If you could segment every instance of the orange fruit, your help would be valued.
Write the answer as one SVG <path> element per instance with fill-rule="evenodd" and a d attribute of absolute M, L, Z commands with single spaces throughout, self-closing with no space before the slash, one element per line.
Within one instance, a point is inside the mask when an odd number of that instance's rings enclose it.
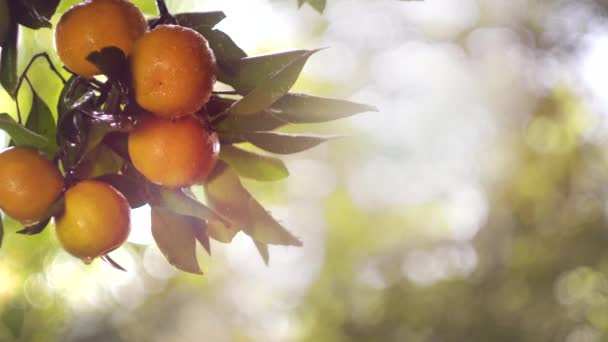
<path fill-rule="evenodd" d="M 58 55 L 67 68 L 81 76 L 89 78 L 100 73 L 97 67 L 85 59 L 88 55 L 105 47 L 114 46 L 119 48 L 128 56 L 131 52 L 134 42 L 144 34 L 147 29 L 146 19 L 136 6 L 126 0 L 87 0 L 72 7 L 63 14 L 56 27 L 55 36 L 55 44 Z"/>
<path fill-rule="evenodd" d="M 136 101 L 143 108 L 162 118 L 171 118 L 191 114 L 199 110 L 209 100 L 216 77 L 215 57 L 206 40 L 201 34 L 191 29 L 175 25 L 161 25 L 146 33 L 134 46 L 131 60 L 132 78 Z"/>
<path fill-rule="evenodd" d="M 65 210 L 56 220 L 56 235 L 63 248 L 69 253 L 81 259 L 87 264 L 97 257 L 102 256 L 119 247 L 126 241 L 130 232 L 130 207 L 125 197 L 113 187 L 104 182 L 93 180 L 84 180 L 67 190 L 65 194 Z"/>
<path fill-rule="evenodd" d="M 23 223 L 33 223 L 39 221 L 47 210 L 59 196 L 64 186 L 63 176 L 55 165 L 35 149 L 27 147 L 13 147 L 0 152 L 0 208 L 9 216 Z"/>
<path fill-rule="evenodd" d="M 150 181 L 159 185 L 171 187 L 179 187 L 188 186 L 207 177 L 216 164 L 219 153 L 219 139 L 216 133 L 210 130 L 193 116 L 188 116 L 172 120 L 165 120 L 149 115 L 138 122 L 128 138 L 128 149 L 131 160 L 136 169 L 140 172 Z"/>

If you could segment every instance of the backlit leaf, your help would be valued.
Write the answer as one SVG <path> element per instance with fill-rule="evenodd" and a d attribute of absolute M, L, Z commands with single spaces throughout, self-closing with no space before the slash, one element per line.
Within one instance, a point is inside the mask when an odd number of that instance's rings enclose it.
<path fill-rule="evenodd" d="M 207 233 L 209 237 L 217 241 L 224 243 L 230 243 L 236 235 L 240 230 L 240 229 L 233 225 L 227 226 L 218 221 L 209 221 L 207 225 Z"/>
<path fill-rule="evenodd" d="M 51 159 L 54 156 L 57 149 L 56 138 L 56 126 L 54 118 L 51 111 L 44 101 L 38 95 L 32 87 L 32 106 L 26 122 L 26 128 L 46 138 L 48 143 L 44 151 Z"/>
<path fill-rule="evenodd" d="M 252 239 L 259 253 L 263 260 L 266 265 L 269 265 L 269 254 L 268 245 L 263 243 L 261 243 Z"/>
<path fill-rule="evenodd" d="M 221 148 L 220 158 L 234 169 L 240 176 L 261 181 L 275 181 L 288 177 L 289 173 L 284 163 L 280 159 L 273 157 L 253 152 L 247 151 L 231 145 L 226 145 Z"/>
<path fill-rule="evenodd" d="M 235 74 L 235 64 L 242 58 L 248 55 L 225 33 L 223 31 L 206 26 L 195 25 L 191 26 L 183 25 L 191 28 L 200 33 L 207 39 L 210 47 L 213 50 L 219 70 L 220 80 L 223 74 Z"/>
<path fill-rule="evenodd" d="M 267 108 L 287 93 L 296 81 L 304 65 L 310 56 L 319 50 L 304 50 L 290 62 L 270 77 L 257 85 L 254 89 L 241 99 L 235 103 L 227 111 L 232 115 L 245 115 L 257 113 Z"/>
<path fill-rule="evenodd" d="M 169 210 L 158 207 L 153 207 L 151 211 L 152 234 L 159 248 L 170 264 L 181 270 L 196 274 L 203 274 L 196 258 L 196 239 L 191 218 L 176 214 Z"/>
<path fill-rule="evenodd" d="M 234 76 L 224 75 L 220 75 L 220 81 L 230 85 L 240 94 L 245 95 L 254 89 L 264 81 L 268 79 L 297 59 L 310 52 L 308 50 L 294 50 L 276 53 L 249 57 L 241 58 L 236 65 L 238 73 Z"/>
<path fill-rule="evenodd" d="M 321 13 L 325 10 L 326 4 L 326 0 L 298 0 L 298 6 L 300 7 L 305 3 L 307 3 L 316 10 L 320 13 Z"/>
<path fill-rule="evenodd" d="M 326 141 L 338 138 L 338 136 L 323 136 L 315 135 L 293 134 L 274 132 L 237 132 L 235 135 L 256 146 L 267 151 L 278 154 L 289 154 L 301 152 L 314 147 Z"/>
<path fill-rule="evenodd" d="M 0 83 L 5 90 L 15 99 L 14 92 L 16 88 L 18 80 L 17 71 L 18 49 L 17 51 L 18 33 L 18 25 L 15 21 L 11 21 L 6 40 L 2 46 L 0 57 Z"/>
<path fill-rule="evenodd" d="M 199 219 L 193 220 L 193 228 L 195 236 L 197 240 L 206 251 L 211 256 L 211 251 L 209 235 L 207 233 L 207 226 L 206 222 Z"/>
<path fill-rule="evenodd" d="M 289 123 L 275 115 L 269 110 L 265 110 L 259 113 L 248 115 L 229 115 L 223 120 L 216 124 L 214 128 L 219 131 L 270 131 L 280 127 Z M 221 132 L 217 133 L 221 136 Z"/>
<path fill-rule="evenodd" d="M 209 205 L 223 215 L 226 216 L 231 223 L 259 242 L 268 244 L 301 246 L 301 242 L 273 218 L 250 194 L 242 185 L 236 172 L 223 162 L 219 161 L 214 171 L 205 187 Z"/>
<path fill-rule="evenodd" d="M 6 132 L 12 139 L 16 146 L 31 146 L 42 150 L 46 149 L 49 142 L 46 138 L 33 132 L 16 122 L 12 117 L 5 113 L 0 113 L 0 129 Z"/>
<path fill-rule="evenodd" d="M 229 225 L 228 220 L 213 210 L 196 200 L 188 196 L 178 189 L 172 189 L 160 187 L 157 187 L 159 205 L 178 214 L 195 217 L 199 219 L 207 221 L 207 220 L 216 221 Z"/>
<path fill-rule="evenodd" d="M 343 100 L 319 97 L 295 93 L 289 93 L 284 96 L 275 102 L 272 107 L 272 113 L 278 118 L 290 123 L 316 123 L 329 121 L 343 118 L 364 112 L 373 111 L 378 110 L 373 106 Z"/>

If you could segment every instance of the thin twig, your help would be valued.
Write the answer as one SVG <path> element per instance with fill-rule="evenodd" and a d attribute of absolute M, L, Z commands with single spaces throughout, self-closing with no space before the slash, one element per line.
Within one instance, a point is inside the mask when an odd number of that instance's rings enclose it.
<path fill-rule="evenodd" d="M 152 29 L 161 23 L 176 24 L 178 23 L 176 18 L 169 12 L 165 2 L 164 0 L 156 0 L 156 4 L 158 9 L 159 15 L 159 19 L 154 22 L 151 26 Z"/>
<path fill-rule="evenodd" d="M 61 80 L 64 85 L 67 81 L 64 78 L 55 67 L 50 58 L 46 52 L 42 52 L 34 55 L 26 66 L 24 70 L 20 76 L 18 80 L 16 88 L 13 90 L 12 94 L 15 98 L 18 92 L 25 77 L 27 73 L 33 64 L 38 58 L 43 57 L 48 63 L 50 68 Z"/>
<path fill-rule="evenodd" d="M 228 91 L 214 91 L 211 93 L 218 95 L 239 95 L 236 91 L 232 91 L 226 90 Z"/>

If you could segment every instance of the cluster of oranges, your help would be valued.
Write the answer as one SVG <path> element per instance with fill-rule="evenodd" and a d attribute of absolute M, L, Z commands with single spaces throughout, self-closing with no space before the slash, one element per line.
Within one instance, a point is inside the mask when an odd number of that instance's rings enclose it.
<path fill-rule="evenodd" d="M 177 25 L 159 25 L 149 31 L 145 18 L 138 8 L 127 0 L 87 0 L 66 11 L 56 26 L 55 39 L 57 53 L 67 68 L 77 75 L 90 79 L 101 73 L 87 58 L 91 53 L 112 46 L 120 48 L 129 59 L 131 73 L 130 78 L 136 103 L 148 113 L 137 120 L 128 138 L 128 152 L 133 166 L 152 183 L 168 187 L 183 187 L 204 181 L 215 167 L 219 152 L 219 138 L 196 114 L 209 101 L 216 78 L 215 57 L 206 39 L 199 32 Z M 128 202 L 120 192 L 106 183 L 95 180 L 82 180 L 65 191 L 64 211 L 55 218 L 57 236 L 65 250 L 87 262 L 104 255 L 124 243 L 130 231 L 130 210 Z M 0 152 L 0 208 L 8 215 L 24 223 L 32 223 L 40 220 L 64 190 L 64 179 L 58 167 L 37 151 L 26 147 L 16 147 Z"/>

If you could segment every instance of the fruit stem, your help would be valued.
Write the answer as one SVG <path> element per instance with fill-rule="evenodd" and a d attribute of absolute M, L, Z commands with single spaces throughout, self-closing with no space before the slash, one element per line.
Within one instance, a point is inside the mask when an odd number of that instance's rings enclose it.
<path fill-rule="evenodd" d="M 152 28 L 162 23 L 165 24 L 177 24 L 177 21 L 175 17 L 169 12 L 165 2 L 164 0 L 156 0 L 156 4 L 158 9 L 159 15 L 160 16 L 158 20 L 152 24 Z"/>

